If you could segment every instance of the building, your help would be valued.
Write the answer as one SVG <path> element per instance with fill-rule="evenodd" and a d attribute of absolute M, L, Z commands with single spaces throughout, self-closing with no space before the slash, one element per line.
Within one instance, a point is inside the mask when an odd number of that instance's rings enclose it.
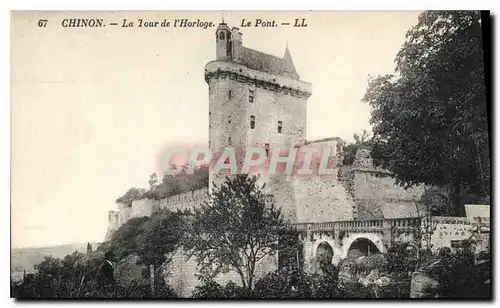
<path fill-rule="evenodd" d="M 418 209 L 416 205 L 424 191 L 422 187 L 406 190 L 396 184 L 393 178 L 386 171 L 375 168 L 366 150 L 358 150 L 355 163 L 348 167 L 338 165 L 341 155 L 337 146 L 337 137 L 311 141 L 306 140 L 307 99 L 312 95 L 312 84 L 302 81 L 294 65 L 290 50 L 286 47 L 282 58 L 248 48 L 243 45 L 243 37 L 238 28 L 230 28 L 226 23 L 220 23 L 215 33 L 216 59 L 205 65 L 205 80 L 208 84 L 209 106 L 209 146 L 214 154 L 228 147 L 235 147 L 237 163 L 241 165 L 242 154 L 248 147 L 263 147 L 267 155 L 272 156 L 273 149 L 284 148 L 301 150 L 307 147 L 317 147 L 323 150 L 328 149 L 328 162 L 339 170 L 327 178 L 316 174 L 305 176 L 260 173 L 261 181 L 267 183 L 266 188 L 274 195 L 276 202 L 282 209 L 287 221 L 304 227 L 304 262 L 313 262 L 314 258 L 325 246 L 337 256 L 344 257 L 351 245 L 360 239 L 374 242 L 378 250 L 385 252 L 387 232 L 382 232 L 383 228 L 392 226 L 390 219 L 406 219 L 403 223 L 413 223 L 413 218 L 422 214 L 422 209 Z M 131 217 L 151 216 L 157 208 L 167 207 L 177 209 L 194 207 L 206 194 L 206 189 L 167 198 L 158 202 L 146 199 L 134 201 L 130 206 L 119 204 L 119 211 L 110 213 L 110 230 L 108 236 Z M 180 294 L 187 297 L 198 284 L 196 262 L 192 259 L 186 260 L 181 248 L 168 265 L 168 283 Z M 263 275 L 279 266 L 276 258 L 271 258 L 260 264 L 257 275 Z M 330 226 L 355 230 L 351 234 L 344 232 L 342 236 L 324 237 L 324 227 L 331 233 Z M 224 284 L 230 280 L 239 283 L 239 276 L 228 273 L 216 278 L 218 282 Z M 210 172 L 210 183 L 222 180 L 221 175 Z M 315 233 L 306 228 L 316 225 L 319 231 Z M 378 221 L 369 224 L 367 220 Z"/>

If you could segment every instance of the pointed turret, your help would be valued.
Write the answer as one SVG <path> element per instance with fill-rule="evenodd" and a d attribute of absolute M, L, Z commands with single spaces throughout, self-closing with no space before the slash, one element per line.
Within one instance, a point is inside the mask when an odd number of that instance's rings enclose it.
<path fill-rule="evenodd" d="M 295 77 L 297 77 L 299 76 L 295 68 L 290 52 L 288 47 L 288 43 L 287 41 L 284 57 L 284 71 L 289 74 Z"/>
<path fill-rule="evenodd" d="M 228 61 L 232 60 L 231 45 L 231 30 L 223 20 L 218 26 L 216 33 L 216 56 L 217 60 Z"/>

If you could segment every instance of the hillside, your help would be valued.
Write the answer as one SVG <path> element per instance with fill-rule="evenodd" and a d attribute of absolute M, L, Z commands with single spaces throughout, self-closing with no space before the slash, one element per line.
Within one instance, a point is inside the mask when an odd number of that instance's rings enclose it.
<path fill-rule="evenodd" d="M 42 261 L 47 256 L 52 256 L 56 258 L 64 258 L 66 255 L 71 254 L 76 251 L 85 253 L 87 248 L 87 243 L 80 243 L 78 244 L 72 244 L 53 246 L 30 248 L 25 248 L 11 249 L 11 274 L 13 279 L 21 277 L 25 269 L 27 273 L 34 272 L 34 266 Z M 94 250 L 98 247 L 100 243 L 91 243 L 93 250 Z"/>

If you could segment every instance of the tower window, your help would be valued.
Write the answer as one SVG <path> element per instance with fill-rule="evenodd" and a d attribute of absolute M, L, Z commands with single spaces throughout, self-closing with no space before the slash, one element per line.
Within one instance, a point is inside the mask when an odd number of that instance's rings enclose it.
<path fill-rule="evenodd" d="M 253 129 L 255 128 L 255 116 L 250 116 L 250 128 Z"/>
<path fill-rule="evenodd" d="M 224 40 L 225 38 L 224 32 L 220 32 L 219 37 L 219 39 Z"/>
<path fill-rule="evenodd" d="M 230 136 L 228 139 L 228 145 L 231 146 L 232 144 L 232 140 Z"/>
<path fill-rule="evenodd" d="M 266 156 L 269 156 L 269 144 L 267 143 L 266 142 L 265 147 Z"/>
<path fill-rule="evenodd" d="M 228 92 L 228 98 L 231 99 L 232 97 L 232 92 L 230 89 Z"/>
<path fill-rule="evenodd" d="M 255 92 L 253 90 L 249 90 L 249 102 L 252 103 L 254 102 L 254 96 Z"/>
<path fill-rule="evenodd" d="M 283 125 L 282 121 L 278 121 L 278 133 L 280 133 L 281 135 L 282 131 L 282 123 Z"/>

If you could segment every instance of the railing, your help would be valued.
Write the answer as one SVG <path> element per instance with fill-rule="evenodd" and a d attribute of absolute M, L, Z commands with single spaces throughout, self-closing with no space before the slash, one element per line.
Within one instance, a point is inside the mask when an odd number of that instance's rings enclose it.
<path fill-rule="evenodd" d="M 471 224 L 468 218 L 466 217 L 456 217 L 438 216 L 433 216 L 432 219 L 434 223 L 445 224 L 463 224 L 467 225 Z"/>
<path fill-rule="evenodd" d="M 389 223 L 390 221 L 391 227 L 392 229 L 403 230 L 412 230 L 419 229 L 421 226 L 421 221 L 422 219 L 418 217 L 414 218 L 415 217 L 411 218 L 404 218 L 388 219 Z"/>
<path fill-rule="evenodd" d="M 421 218 L 412 217 L 412 218 L 381 219 L 373 220 L 361 220 L 339 221 L 330 222 L 310 223 L 300 223 L 290 224 L 289 226 L 299 231 L 331 231 L 360 232 L 382 232 L 385 223 L 389 223 L 388 227 L 404 230 L 411 230 L 420 228 L 421 222 Z"/>
<path fill-rule="evenodd" d="M 423 218 L 419 217 L 410 217 L 406 218 L 393 218 L 387 219 L 365 220 L 333 221 L 335 222 L 305 223 L 299 223 L 289 224 L 288 226 L 298 231 L 306 231 L 327 232 L 334 231 L 357 232 L 382 232 L 384 227 L 396 230 L 408 231 L 421 229 L 423 221 L 422 223 Z M 432 216 L 432 220 L 434 224 L 460 224 L 471 225 L 470 221 L 465 217 L 454 217 Z M 489 221 L 482 222 L 483 227 L 489 226 Z"/>

